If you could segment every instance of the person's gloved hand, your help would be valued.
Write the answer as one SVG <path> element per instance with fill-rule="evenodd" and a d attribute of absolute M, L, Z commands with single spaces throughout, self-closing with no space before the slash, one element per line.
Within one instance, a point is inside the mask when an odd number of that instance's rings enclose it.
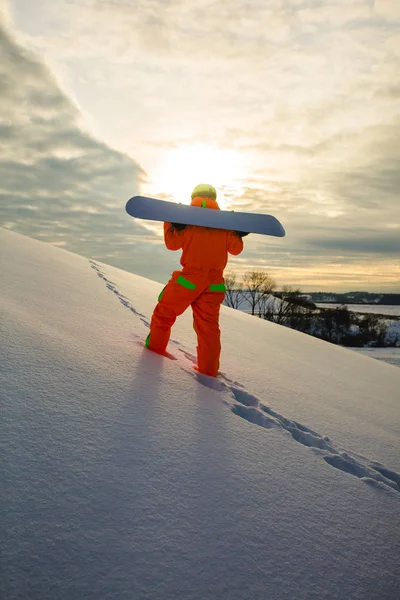
<path fill-rule="evenodd" d="M 250 232 L 246 232 L 237 231 L 233 232 L 240 237 L 241 237 L 241 238 L 246 236 L 249 235 Z"/>
<path fill-rule="evenodd" d="M 178 231 L 180 231 L 184 230 L 187 226 L 186 224 L 175 223 L 171 223 L 172 227 Z"/>

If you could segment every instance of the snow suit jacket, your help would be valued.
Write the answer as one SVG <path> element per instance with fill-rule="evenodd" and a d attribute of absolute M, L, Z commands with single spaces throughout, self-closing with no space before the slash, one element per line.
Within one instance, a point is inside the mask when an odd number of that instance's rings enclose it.
<path fill-rule="evenodd" d="M 243 242 L 241 238 L 232 231 L 189 225 L 182 231 L 178 231 L 169 223 L 164 223 L 164 238 L 167 249 L 174 250 L 182 249 L 181 265 L 187 270 L 197 269 L 203 271 L 218 271 L 222 274 L 228 260 L 228 254 L 237 255 L 241 253 L 243 249 Z M 216 201 L 206 198 L 196 197 L 192 200 L 191 205 L 196 206 L 202 206 L 208 209 L 220 210 Z"/>

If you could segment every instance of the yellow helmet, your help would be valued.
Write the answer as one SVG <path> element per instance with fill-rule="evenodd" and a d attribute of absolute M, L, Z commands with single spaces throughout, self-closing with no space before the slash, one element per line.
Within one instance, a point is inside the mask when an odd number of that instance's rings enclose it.
<path fill-rule="evenodd" d="M 193 190 L 191 196 L 192 199 L 196 197 L 202 197 L 211 199 L 216 200 L 217 194 L 217 193 L 214 187 L 208 184 L 198 184 Z"/>

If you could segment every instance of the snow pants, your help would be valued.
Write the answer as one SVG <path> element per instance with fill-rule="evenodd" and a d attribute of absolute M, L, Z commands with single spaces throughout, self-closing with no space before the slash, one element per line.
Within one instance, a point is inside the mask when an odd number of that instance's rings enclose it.
<path fill-rule="evenodd" d="M 150 325 L 150 333 L 146 341 L 146 346 L 151 350 L 161 354 L 165 353 L 170 336 L 172 326 L 178 316 L 191 306 L 193 314 L 193 326 L 197 335 L 198 344 L 197 349 L 198 371 L 209 376 L 216 377 L 218 372 L 221 347 L 220 339 L 219 318 L 220 307 L 224 299 L 225 291 L 224 279 L 221 271 L 206 271 L 185 268 L 181 271 L 174 271 L 170 280 L 161 293 L 153 313 Z"/>

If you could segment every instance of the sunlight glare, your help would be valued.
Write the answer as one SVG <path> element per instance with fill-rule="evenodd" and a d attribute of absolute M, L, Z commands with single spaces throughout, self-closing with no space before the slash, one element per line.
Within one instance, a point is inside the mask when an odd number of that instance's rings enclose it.
<path fill-rule="evenodd" d="M 154 192 L 171 195 L 174 201 L 189 204 L 192 189 L 200 183 L 208 183 L 217 188 L 218 195 L 217 200 L 221 208 L 226 207 L 221 186 L 240 190 L 238 179 L 241 175 L 243 170 L 243 161 L 241 156 L 237 151 L 218 148 L 210 145 L 202 145 L 200 146 L 183 146 L 179 148 L 170 150 L 166 153 L 161 166 L 154 178 L 151 186 Z"/>

